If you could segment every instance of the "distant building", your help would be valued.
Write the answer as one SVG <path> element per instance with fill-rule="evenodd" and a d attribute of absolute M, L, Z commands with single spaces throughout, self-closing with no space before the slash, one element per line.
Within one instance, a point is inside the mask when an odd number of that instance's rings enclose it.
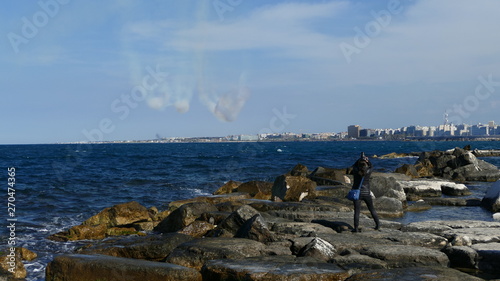
<path fill-rule="evenodd" d="M 353 138 L 358 138 L 360 137 L 360 133 L 361 127 L 358 125 L 350 125 L 352 126 L 348 126 L 348 137 Z"/>
<path fill-rule="evenodd" d="M 360 138 L 364 138 L 375 137 L 376 133 L 375 130 L 371 129 L 361 129 L 359 132 L 359 136 Z"/>
<path fill-rule="evenodd" d="M 489 134 L 489 126 L 484 125 L 480 124 L 476 125 L 473 125 L 471 128 L 471 135 L 474 136 L 488 136 Z"/>

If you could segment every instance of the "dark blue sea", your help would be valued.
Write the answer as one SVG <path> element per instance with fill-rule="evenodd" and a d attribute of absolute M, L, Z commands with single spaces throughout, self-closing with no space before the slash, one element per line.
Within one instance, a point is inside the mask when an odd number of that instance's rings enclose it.
<path fill-rule="evenodd" d="M 4 187 L 2 219 L 1 236 L 2 248 L 7 247 L 9 218 L 8 209 L 8 177 L 8 168 L 15 167 L 15 193 L 9 196 L 15 198 L 16 237 L 17 245 L 25 247 L 37 253 L 39 258 L 25 264 L 28 271 L 28 280 L 44 280 L 45 266 L 55 255 L 72 251 L 77 246 L 76 242 L 66 243 L 48 241 L 47 236 L 81 223 L 89 217 L 110 206 L 135 200 L 147 207 L 155 206 L 161 210 L 166 209 L 169 202 L 212 193 L 219 187 L 229 180 L 244 181 L 256 180 L 273 181 L 278 176 L 288 171 L 298 163 L 304 164 L 311 170 L 319 166 L 338 168 L 349 167 L 363 150 L 368 156 L 381 155 L 393 152 L 414 152 L 451 149 L 469 144 L 478 149 L 500 149 L 500 142 L 419 142 L 353 141 L 346 142 L 203 143 L 127 144 L 64 144 L 42 145 L 0 145 L 0 181 Z M 406 223 L 417 221 L 439 219 L 465 219 L 492 220 L 492 214 L 479 207 L 435 207 L 429 211 L 418 213 L 408 213 L 398 221 Z M 376 170 L 385 172 L 392 171 L 403 163 L 414 163 L 416 158 L 409 157 L 397 159 L 372 159 Z M 491 183 L 469 183 L 469 187 L 473 192 L 473 197 L 482 197 Z M 500 167 L 500 157 L 482 159 Z"/>

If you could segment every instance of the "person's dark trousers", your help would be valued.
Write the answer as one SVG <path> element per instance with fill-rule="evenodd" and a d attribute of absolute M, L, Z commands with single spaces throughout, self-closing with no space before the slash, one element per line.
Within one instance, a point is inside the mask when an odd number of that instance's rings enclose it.
<path fill-rule="evenodd" d="M 376 224 L 375 229 L 379 229 L 379 219 L 374 207 L 373 202 L 373 201 L 370 195 L 366 196 L 361 195 L 359 200 L 355 200 L 354 203 L 355 214 L 354 215 L 354 230 L 358 231 L 359 229 L 359 220 L 361 205 L 361 200 L 363 200 L 366 204 Z"/>

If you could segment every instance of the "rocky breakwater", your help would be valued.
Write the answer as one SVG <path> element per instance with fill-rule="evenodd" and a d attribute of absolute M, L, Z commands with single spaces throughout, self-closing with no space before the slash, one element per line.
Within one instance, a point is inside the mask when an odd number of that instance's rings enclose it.
<path fill-rule="evenodd" d="M 500 278 L 499 265 L 500 224 L 477 221 L 439 221 L 405 224 L 382 219 L 380 231 L 373 230 L 373 221 L 365 215 L 361 215 L 362 233 L 352 233 L 352 202 L 345 199 L 351 180 L 340 171 L 325 169 L 313 173 L 299 164 L 290 173 L 277 177 L 274 182 L 229 182 L 210 196 L 204 196 L 171 203 L 163 218 L 134 202 L 122 204 L 105 209 L 99 214 L 86 221 L 83 226 L 104 224 L 107 229 L 128 227 L 146 223 L 154 225 L 153 230 L 140 230 L 132 235 L 116 236 L 103 232 L 96 238 L 82 237 L 87 243 L 72 254 L 59 255 L 47 266 L 46 281 L 73 280 L 204 280 L 398 280 L 424 280 L 431 277 L 437 280 L 484 280 L 454 268 L 465 268 Z M 374 193 L 389 200 L 379 202 L 398 202 L 401 209 L 406 201 L 406 190 L 399 182 L 410 180 L 403 175 L 391 174 L 387 175 L 374 175 Z M 75 239 L 68 231 L 54 236 Z"/>
<path fill-rule="evenodd" d="M 438 151 L 424 152 L 420 153 L 419 157 L 415 164 L 411 165 L 410 164 L 404 165 L 396 170 L 396 172 L 402 173 L 410 176 L 414 178 L 429 177 L 437 177 L 461 182 L 468 181 L 478 181 L 493 182 L 500 179 L 500 170 L 496 166 L 485 161 L 477 158 L 474 152 L 469 150 L 458 148 L 446 151 Z"/>

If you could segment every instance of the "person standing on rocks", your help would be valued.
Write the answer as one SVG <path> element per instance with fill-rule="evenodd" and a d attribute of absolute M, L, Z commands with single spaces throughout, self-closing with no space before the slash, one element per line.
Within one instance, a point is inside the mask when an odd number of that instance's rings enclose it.
<path fill-rule="evenodd" d="M 351 173 L 354 177 L 353 188 L 360 188 L 360 195 L 358 200 L 354 200 L 354 228 L 351 232 L 360 232 L 359 225 L 359 220 L 361 205 L 361 199 L 365 202 L 375 222 L 375 230 L 378 230 L 380 228 L 380 224 L 379 219 L 372 200 L 370 188 L 370 178 L 372 171 L 372 164 L 369 160 L 369 158 L 365 156 L 364 152 L 362 152 L 360 158 L 356 161 L 352 167 Z"/>

